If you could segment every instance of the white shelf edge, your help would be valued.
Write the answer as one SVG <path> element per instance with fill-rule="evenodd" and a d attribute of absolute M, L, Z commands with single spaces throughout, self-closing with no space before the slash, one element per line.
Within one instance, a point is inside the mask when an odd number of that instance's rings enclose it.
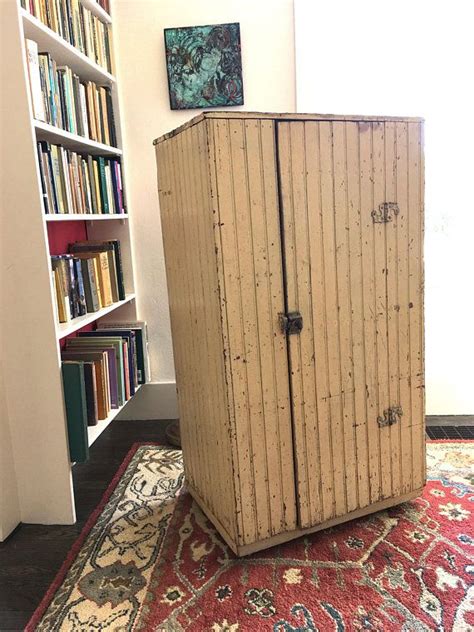
<path fill-rule="evenodd" d="M 81 4 L 86 8 L 90 10 L 93 14 L 104 22 L 111 24 L 112 20 L 110 14 L 105 11 L 99 4 L 96 0 L 81 0 Z"/>
<path fill-rule="evenodd" d="M 57 323 L 56 328 L 58 341 L 87 325 L 92 323 L 135 299 L 136 295 L 133 293 L 131 294 L 127 294 L 125 300 L 118 301 L 107 307 L 101 309 L 96 312 L 88 313 L 86 315 L 77 317 L 66 323 Z"/>
<path fill-rule="evenodd" d="M 135 396 L 138 391 L 142 386 L 141 384 L 136 387 L 134 395 L 123 405 L 116 409 L 112 409 L 106 419 L 99 421 L 96 425 L 92 426 L 88 426 L 87 430 L 88 434 L 88 443 L 89 447 L 93 444 L 104 431 L 108 426 L 127 405 Z"/>
<path fill-rule="evenodd" d="M 70 132 L 44 122 L 32 118 L 32 123 L 38 135 L 48 138 L 52 142 L 56 142 L 68 144 L 69 148 L 78 151 L 89 151 L 93 150 L 105 154 L 116 156 L 122 156 L 122 150 L 118 148 L 103 144 Z"/>
<path fill-rule="evenodd" d="M 63 214 L 44 214 L 45 221 L 48 223 L 52 222 L 73 221 L 86 221 L 90 222 L 94 221 L 115 220 L 128 220 L 129 216 L 128 214 L 117 214 L 113 213 L 109 214 L 79 214 L 65 213 Z"/>
<path fill-rule="evenodd" d="M 86 55 L 72 45 L 28 11 L 21 7 L 19 12 L 24 24 L 29 24 L 33 32 L 29 33 L 25 32 L 25 36 L 34 38 L 35 32 L 37 37 L 39 32 L 43 40 L 47 40 L 62 50 L 64 54 L 76 60 L 78 65 L 78 73 L 80 76 L 80 66 L 87 68 L 89 72 L 96 76 L 96 80 L 112 83 L 116 83 L 116 78 L 104 68 L 93 61 Z M 68 65 L 72 62 L 64 62 Z"/>

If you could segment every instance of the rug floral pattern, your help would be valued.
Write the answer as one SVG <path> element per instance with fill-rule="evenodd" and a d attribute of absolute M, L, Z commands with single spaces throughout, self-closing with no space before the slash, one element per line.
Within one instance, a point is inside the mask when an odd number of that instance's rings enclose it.
<path fill-rule="evenodd" d="M 167 447 L 139 446 L 52 598 L 26 629 L 44 631 L 144 630 L 161 632 L 198 631 L 223 632 L 266 631 L 279 632 L 354 631 L 358 630 L 455 631 L 474 630 L 473 487 L 474 446 L 468 442 L 434 442 L 427 445 L 428 482 L 422 497 L 409 503 L 240 559 L 232 554 L 185 490 L 181 452 Z"/>

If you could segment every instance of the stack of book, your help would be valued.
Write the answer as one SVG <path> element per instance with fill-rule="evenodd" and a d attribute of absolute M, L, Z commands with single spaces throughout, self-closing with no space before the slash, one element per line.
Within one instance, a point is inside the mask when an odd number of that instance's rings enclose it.
<path fill-rule="evenodd" d="M 134 395 L 140 383 L 144 383 L 148 360 L 146 338 L 146 324 L 138 321 L 128 328 L 118 322 L 115 327 L 99 328 L 94 331 L 79 333 L 77 337 L 68 338 L 61 354 L 64 390 L 71 458 L 74 461 L 85 461 L 88 456 L 87 426 L 92 426 L 107 418 L 112 410 L 120 408 Z"/>
<path fill-rule="evenodd" d="M 117 143 L 111 92 L 110 88 L 97 85 L 91 81 L 83 81 L 67 66 L 58 66 L 48 53 L 39 53 L 37 43 L 32 40 L 26 40 L 28 68 L 33 111 L 34 118 L 78 135 L 115 147 Z"/>
<path fill-rule="evenodd" d="M 121 164 L 119 158 L 94 157 L 90 155 L 82 155 L 61 146 L 42 141 L 37 143 L 39 166 L 45 214 L 75 213 L 80 214 L 126 214 L 125 196 L 123 190 Z"/>
<path fill-rule="evenodd" d="M 90 312 L 95 312 L 116 302 L 125 299 L 125 292 L 120 245 L 120 240 L 110 240 L 106 241 L 91 241 L 77 242 L 69 246 L 69 254 L 51 256 L 53 280 L 57 302 L 57 315 L 60 323 L 66 322 Z"/>
<path fill-rule="evenodd" d="M 104 23 L 81 4 L 80 0 L 21 0 L 22 7 L 28 11 L 94 62 L 106 69 L 109 73 L 113 73 L 112 42 L 112 32 L 108 24 Z M 99 3 L 104 8 L 103 3 Z"/>

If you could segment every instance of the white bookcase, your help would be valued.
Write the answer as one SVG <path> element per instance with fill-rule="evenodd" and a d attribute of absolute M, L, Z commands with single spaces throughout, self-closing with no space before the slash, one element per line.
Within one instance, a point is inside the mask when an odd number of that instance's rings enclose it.
<path fill-rule="evenodd" d="M 2 105 L 1 180 L 2 222 L 2 354 L 9 362 L 4 368 L 4 383 L 22 523 L 70 524 L 75 522 L 75 510 L 61 374 L 60 349 L 61 339 L 107 315 L 116 320 L 136 320 L 133 266 L 128 215 L 45 215 L 42 204 L 41 184 L 36 151 L 36 140 L 46 140 L 83 153 L 108 156 L 123 156 L 119 104 L 116 78 L 76 49 L 22 8 L 18 0 L 1 0 Z M 48 231 L 57 229 L 60 222 L 83 222 L 88 239 L 118 238 L 121 243 L 126 299 L 99 311 L 61 324 L 57 323 L 54 291 L 52 287 Z M 67 65 L 83 79 L 111 87 L 118 148 L 104 145 L 33 119 L 24 38 L 35 40 L 41 52 L 49 52 L 58 63 Z M 91 445 L 120 411 L 114 409 L 107 419 L 88 430 Z M 93 0 L 80 1 L 103 21 L 112 22 L 111 17 Z"/>

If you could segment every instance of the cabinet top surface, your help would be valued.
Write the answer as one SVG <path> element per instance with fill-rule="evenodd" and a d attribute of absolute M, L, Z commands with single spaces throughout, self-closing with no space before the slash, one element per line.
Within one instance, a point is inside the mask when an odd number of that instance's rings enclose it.
<path fill-rule="evenodd" d="M 362 115 L 347 115 L 327 114 L 305 113 L 270 113 L 258 112 L 236 111 L 232 112 L 226 111 L 204 111 L 180 126 L 170 131 L 155 139 L 152 143 L 155 145 L 206 119 L 272 119 L 278 121 L 342 121 L 365 122 L 387 122 L 391 121 L 408 122 L 423 122 L 424 118 L 418 117 L 390 116 Z"/>

